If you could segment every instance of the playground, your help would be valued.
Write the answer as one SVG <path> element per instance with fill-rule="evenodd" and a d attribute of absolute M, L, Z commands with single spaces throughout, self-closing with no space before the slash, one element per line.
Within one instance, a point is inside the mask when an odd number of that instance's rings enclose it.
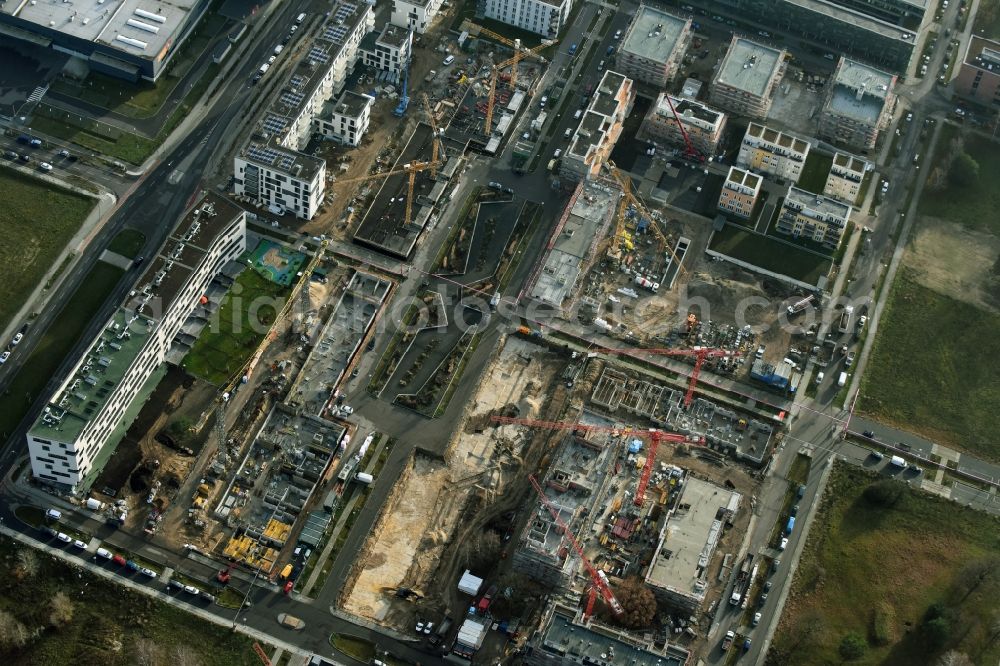
<path fill-rule="evenodd" d="M 307 258 L 305 254 L 295 251 L 269 240 L 262 239 L 254 250 L 247 254 L 247 262 L 254 270 L 278 285 L 289 287 L 294 283 L 297 274 L 304 264 Z"/>

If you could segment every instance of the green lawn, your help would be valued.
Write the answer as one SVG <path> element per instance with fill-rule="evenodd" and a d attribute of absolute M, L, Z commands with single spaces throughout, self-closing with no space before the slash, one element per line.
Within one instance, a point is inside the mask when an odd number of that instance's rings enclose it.
<path fill-rule="evenodd" d="M 331 645 L 344 654 L 364 663 L 370 663 L 375 655 L 375 649 L 374 644 L 366 640 L 350 636 L 339 634 L 333 634 L 330 639 Z"/>
<path fill-rule="evenodd" d="M 126 228 L 119 232 L 111 242 L 107 249 L 122 256 L 134 259 L 139 253 L 146 239 L 145 235 L 138 231 L 133 229 Z"/>
<path fill-rule="evenodd" d="M 6 639 L 17 634 L 11 627 L 26 626 L 26 641 L 23 646 L 4 650 L 4 666 L 68 666 L 184 663 L 205 666 L 257 666 L 260 662 L 252 648 L 253 640 L 178 609 L 90 575 L 55 559 L 4 538 L 0 538 L 3 574 L 0 578 L 0 610 L 3 614 Z M 60 593 L 70 610 L 60 620 L 53 617 L 52 599 Z M 36 570 L 20 564 L 24 554 L 38 566 Z"/>
<path fill-rule="evenodd" d="M 233 287 L 223 300 L 217 316 L 208 325 L 185 358 L 183 365 L 189 372 L 214 384 L 222 385 L 239 371 L 255 350 L 265 335 L 277 312 L 283 305 L 289 289 L 275 283 L 251 269 L 246 269 L 238 277 Z"/>
<path fill-rule="evenodd" d="M 816 150 L 811 150 L 806 159 L 797 187 L 813 193 L 822 194 L 833 161 L 833 156 L 826 153 L 821 153 Z"/>
<path fill-rule="evenodd" d="M 3 227 L 6 240 L 0 247 L 0 263 L 9 268 L 0 287 L 0 329 L 4 328 L 23 305 L 32 291 L 52 265 L 69 240 L 78 230 L 96 203 L 93 199 L 51 185 L 3 166 L 0 170 L 0 199 L 4 206 Z"/>
<path fill-rule="evenodd" d="M 1000 40 L 1000 0 L 980 0 L 973 27 L 973 34 L 995 40 Z"/>
<path fill-rule="evenodd" d="M 919 213 L 956 222 L 974 230 L 1000 234 L 1000 190 L 995 179 L 1000 171 L 1000 143 L 986 140 L 979 136 L 970 134 L 964 141 L 964 150 L 978 162 L 980 170 L 979 180 L 960 187 L 948 184 L 944 189 L 922 197 L 919 206 Z M 935 157 L 932 170 L 941 166 L 949 151 L 947 146 L 960 132 L 959 128 L 945 123 L 935 148 Z"/>
<path fill-rule="evenodd" d="M 103 262 L 98 262 L 82 281 L 54 322 L 46 331 L 26 362 L 7 387 L 0 412 L 0 433 L 3 441 L 11 434 L 23 417 L 28 408 L 56 372 L 63 359 L 75 343 L 88 323 L 124 274 L 121 269 Z"/>
<path fill-rule="evenodd" d="M 812 525 L 784 612 L 766 663 L 771 664 L 844 664 L 837 648 L 850 632 L 860 636 L 866 654 L 851 663 L 896 665 L 931 664 L 946 650 L 957 650 L 971 657 L 976 664 L 995 664 L 1000 657 L 1000 643 L 990 639 L 997 617 L 996 597 L 1000 594 L 1000 525 L 995 517 L 959 506 L 940 497 L 904 486 L 894 506 L 878 505 L 863 494 L 877 475 L 847 464 L 838 464 L 832 473 L 819 513 Z M 926 624 L 931 604 L 941 604 L 938 614 L 945 619 L 934 626 Z"/>
<path fill-rule="evenodd" d="M 995 436 L 1000 424 L 1000 340 L 1000 316 L 923 288 L 904 267 L 898 275 L 879 326 L 871 360 L 865 374 L 858 407 L 862 412 L 996 461 L 1000 459 L 1000 446 Z"/>
<path fill-rule="evenodd" d="M 784 275 L 811 284 L 815 284 L 830 271 L 831 260 L 814 254 L 760 234 L 756 234 L 739 228 L 733 225 L 726 225 L 721 231 L 714 234 L 709 249 L 751 263 L 763 269 Z"/>

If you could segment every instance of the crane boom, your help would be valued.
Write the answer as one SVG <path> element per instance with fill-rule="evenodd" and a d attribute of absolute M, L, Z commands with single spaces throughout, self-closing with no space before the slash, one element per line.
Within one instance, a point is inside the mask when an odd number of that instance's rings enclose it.
<path fill-rule="evenodd" d="M 703 161 L 704 159 L 700 152 L 696 149 L 691 140 L 680 119 L 672 102 L 670 95 L 667 92 L 664 96 L 683 138 L 685 145 L 685 157 L 698 161 Z"/>
<path fill-rule="evenodd" d="M 528 479 L 532 486 L 560 529 L 582 561 L 594 585 L 616 616 L 620 617 L 624 613 L 624 609 L 616 598 L 604 573 L 596 569 L 584 553 L 582 548 L 569 528 L 561 518 L 558 511 L 545 494 L 541 486 L 534 475 L 529 475 Z M 588 602 L 588 608 L 592 605 Z"/>

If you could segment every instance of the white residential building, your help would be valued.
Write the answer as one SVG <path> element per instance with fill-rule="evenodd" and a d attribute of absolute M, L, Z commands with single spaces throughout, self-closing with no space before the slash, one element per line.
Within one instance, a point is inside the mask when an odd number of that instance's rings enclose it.
<path fill-rule="evenodd" d="M 857 205 L 862 185 L 865 175 L 872 167 L 868 162 L 853 155 L 837 151 L 834 155 L 830 170 L 823 191 L 824 195 L 836 198 L 853 205 Z"/>
<path fill-rule="evenodd" d="M 635 80 L 651 84 L 663 88 L 679 70 L 686 50 L 691 40 L 691 19 L 677 17 L 655 8 L 641 5 L 620 42 L 615 57 L 615 69 Z"/>
<path fill-rule="evenodd" d="M 710 100 L 713 106 L 725 109 L 734 114 L 759 119 L 766 118 L 787 66 L 787 53 L 734 35 L 726 54 L 717 69 L 711 85 Z"/>
<path fill-rule="evenodd" d="M 393 0 L 391 17 L 390 21 L 393 25 L 412 30 L 418 34 L 424 34 L 430 26 L 442 6 L 442 0 Z"/>
<path fill-rule="evenodd" d="M 842 57 L 827 85 L 827 94 L 820 118 L 820 134 L 830 140 L 867 150 L 874 148 L 880 132 L 888 128 L 891 123 L 896 101 L 895 86 L 898 79 L 895 75 L 876 69 L 866 64 Z"/>
<path fill-rule="evenodd" d="M 759 124 L 750 122 L 742 140 L 736 164 L 759 173 L 797 183 L 800 177 L 811 147 L 809 142 Z"/>
<path fill-rule="evenodd" d="M 599 175 L 601 167 L 605 164 L 621 133 L 624 121 L 631 110 L 635 95 L 634 85 L 632 80 L 617 72 L 606 71 L 597 87 L 561 160 L 560 175 L 570 180 L 590 179 Z"/>
<path fill-rule="evenodd" d="M 831 198 L 806 191 L 792 186 L 785 197 L 777 219 L 776 231 L 796 238 L 804 238 L 823 245 L 830 250 L 836 249 L 846 228 L 852 210 L 851 206 Z"/>
<path fill-rule="evenodd" d="M 486 17 L 538 34 L 550 39 L 555 39 L 567 21 L 573 5 L 572 0 L 478 0 L 477 11 Z"/>
<path fill-rule="evenodd" d="M 680 98 L 661 92 L 656 101 L 651 107 L 638 132 L 638 138 L 655 142 L 661 145 L 685 147 L 684 135 L 678 125 L 678 119 L 690 141 L 698 151 L 707 156 L 714 155 L 719 143 L 726 124 L 726 115 L 692 99 Z"/>
<path fill-rule="evenodd" d="M 402 82 L 405 65 L 412 56 L 412 30 L 387 23 L 380 34 L 369 33 L 362 42 L 361 49 L 364 64 L 378 70 L 388 72 L 388 79 L 394 82 Z"/>
<path fill-rule="evenodd" d="M 348 76 L 361 56 L 360 46 L 363 39 L 374 27 L 374 14 L 371 4 L 338 1 L 326 22 L 320 25 L 284 85 L 280 86 L 243 147 L 234 158 L 235 194 L 251 198 L 277 215 L 289 212 L 302 219 L 309 219 L 317 213 L 325 195 L 325 161 L 303 153 L 329 102 L 340 94 Z"/>
<path fill-rule="evenodd" d="M 117 309 L 51 397 L 48 404 L 26 434 L 32 472 L 36 479 L 73 492 L 86 488 L 107 461 L 128 424 L 125 417 L 134 418 L 138 406 L 132 410 L 134 400 L 165 359 L 175 337 L 222 267 L 246 251 L 246 212 L 211 192 L 190 209 L 136 284 L 128 301 Z"/>
<path fill-rule="evenodd" d="M 370 117 L 370 111 L 375 99 L 369 95 L 356 93 L 352 91 L 345 91 L 338 100 L 327 105 L 327 109 L 321 117 L 317 118 L 317 131 L 324 136 L 350 146 L 358 146 L 369 125 Z"/>
<path fill-rule="evenodd" d="M 751 217 L 759 196 L 762 184 L 762 177 L 744 170 L 736 166 L 731 166 L 723 185 L 718 203 L 718 208 L 740 217 L 748 219 Z"/>

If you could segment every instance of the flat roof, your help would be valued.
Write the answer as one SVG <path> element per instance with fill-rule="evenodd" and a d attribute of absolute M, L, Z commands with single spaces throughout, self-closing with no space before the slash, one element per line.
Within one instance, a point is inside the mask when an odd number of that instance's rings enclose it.
<path fill-rule="evenodd" d="M 694 124 L 708 129 L 716 127 L 724 117 L 725 113 L 713 109 L 697 101 L 686 98 L 679 98 L 661 91 L 656 101 L 655 112 L 659 115 L 666 117 L 672 121 L 673 115 L 667 102 L 668 96 L 678 116 L 684 124 Z"/>
<path fill-rule="evenodd" d="M 804 154 L 808 152 L 810 148 L 810 143 L 785 133 L 757 123 L 749 123 L 746 134 L 783 148 L 800 154 Z"/>
<path fill-rule="evenodd" d="M 642 5 L 638 10 L 629 27 L 620 47 L 620 51 L 660 63 L 665 63 L 670 60 L 676 49 L 680 46 L 681 38 L 685 31 L 690 29 L 691 20 L 678 17 L 653 7 Z"/>
<path fill-rule="evenodd" d="M 330 114 L 335 113 L 356 118 L 361 115 L 368 106 L 374 103 L 374 98 L 369 95 L 359 93 L 352 91 L 344 91 L 338 99 L 328 103 L 325 111 Z"/>
<path fill-rule="evenodd" d="M 842 169 L 861 174 L 863 174 L 867 166 L 867 161 L 850 154 L 842 152 L 835 152 L 833 159 L 833 165 Z"/>
<path fill-rule="evenodd" d="M 820 194 L 816 194 L 793 186 L 789 190 L 785 197 L 783 205 L 796 204 L 805 211 L 811 211 L 823 215 L 831 215 L 844 220 L 850 216 L 851 206 Z"/>
<path fill-rule="evenodd" d="M 7 14 L 28 22 L 83 40 L 102 44 L 132 55 L 149 59 L 157 59 L 163 50 L 173 44 L 185 27 L 188 17 L 201 1 L 199 0 L 17 0 L 0 4 L 0 14 Z"/>
<path fill-rule="evenodd" d="M 320 158 L 283 147 L 270 138 L 266 139 L 259 135 L 252 135 L 241 150 L 239 156 L 247 162 L 291 175 L 301 180 L 311 181 L 316 174 L 325 167 L 325 160 Z M 269 118 L 274 118 L 265 112 L 265 121 Z"/>
<path fill-rule="evenodd" d="M 825 0 L 783 0 L 791 4 L 799 6 L 807 10 L 866 30 L 877 34 L 882 37 L 896 41 L 905 42 L 913 45 L 916 38 L 914 34 L 893 23 L 879 19 L 874 16 L 831 3 Z M 925 9 L 926 0 L 906 0 L 923 13 Z M 908 39 L 903 39 L 902 34 L 910 34 Z"/>
<path fill-rule="evenodd" d="M 567 153 L 582 157 L 586 157 L 592 147 L 601 144 L 609 127 L 609 119 L 619 108 L 617 96 L 623 84 L 628 79 L 623 74 L 608 70 L 604 74 L 572 138 Z"/>
<path fill-rule="evenodd" d="M 1000 42 L 976 36 L 972 36 L 969 42 L 964 60 L 964 62 L 972 66 L 992 72 L 1000 76 Z"/>
<path fill-rule="evenodd" d="M 871 124 L 878 120 L 895 83 L 895 76 L 865 64 L 842 57 L 830 82 L 831 88 L 827 102 L 826 111 Z"/>
<path fill-rule="evenodd" d="M 731 166 L 730 170 L 726 177 L 728 181 L 756 189 L 760 182 L 760 177 L 750 172 L 735 166 Z"/>
<path fill-rule="evenodd" d="M 772 79 L 780 70 L 784 56 L 783 51 L 759 44 L 740 37 L 734 37 L 715 77 L 714 84 L 720 84 L 739 89 L 757 97 L 764 96 Z"/>
<path fill-rule="evenodd" d="M 378 37 L 376 43 L 385 44 L 394 48 L 398 49 L 407 41 L 410 31 L 390 23 L 386 23 L 382 31 Z"/>
<path fill-rule="evenodd" d="M 647 574 L 647 583 L 703 599 L 707 587 L 708 567 L 723 528 L 725 511 L 740 494 L 687 474 L 685 478 L 685 485 L 677 507 L 670 515 L 664 525 L 656 552 Z"/>

